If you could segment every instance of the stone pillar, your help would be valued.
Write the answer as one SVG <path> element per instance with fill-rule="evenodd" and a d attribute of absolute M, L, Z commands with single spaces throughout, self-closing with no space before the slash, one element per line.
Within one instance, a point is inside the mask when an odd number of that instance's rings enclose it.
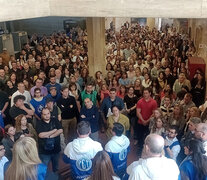
<path fill-rule="evenodd" d="M 151 31 L 155 26 L 155 18 L 147 18 L 147 24 L 146 24 L 149 28 Z"/>
<path fill-rule="evenodd" d="M 86 18 L 86 25 L 88 36 L 88 48 L 89 66 L 89 72 L 91 76 L 94 76 L 96 71 L 101 71 L 105 76 L 106 72 L 105 68 L 106 70 L 105 51 L 105 18 L 93 17 L 88 17 L 90 18 Z"/>

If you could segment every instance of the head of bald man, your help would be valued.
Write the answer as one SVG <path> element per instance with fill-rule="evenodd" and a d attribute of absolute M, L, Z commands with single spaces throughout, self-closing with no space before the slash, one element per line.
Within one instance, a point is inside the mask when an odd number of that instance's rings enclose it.
<path fill-rule="evenodd" d="M 145 153 L 147 156 L 160 155 L 162 153 L 164 146 L 164 141 L 163 137 L 159 136 L 161 135 L 153 134 L 151 134 L 147 136 L 145 140 L 145 145 L 143 146 L 145 146 L 144 150 L 145 148 Z"/>
<path fill-rule="evenodd" d="M 200 123 L 196 125 L 195 134 L 196 138 L 202 140 L 203 141 L 207 141 L 207 123 Z"/>

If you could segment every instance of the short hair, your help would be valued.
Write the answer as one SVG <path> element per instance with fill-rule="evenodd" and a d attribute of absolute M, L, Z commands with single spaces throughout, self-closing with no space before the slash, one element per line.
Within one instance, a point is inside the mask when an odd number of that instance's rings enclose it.
<path fill-rule="evenodd" d="M 164 146 L 164 139 L 159 135 L 155 134 L 151 134 L 147 136 L 145 140 L 145 144 L 149 147 L 150 152 L 154 154 L 161 154 L 163 150 Z"/>
<path fill-rule="evenodd" d="M 117 105 L 113 105 L 111 108 L 112 112 L 115 107 L 120 111 L 120 109 Z"/>
<path fill-rule="evenodd" d="M 175 130 L 175 133 L 178 134 L 179 130 L 178 126 L 176 125 L 172 125 L 168 127 L 170 128 L 168 129 L 172 129 Z"/>
<path fill-rule="evenodd" d="M 149 91 L 147 92 L 151 93 L 151 88 L 149 87 L 147 87 L 143 89 L 143 93 L 145 91 Z"/>
<path fill-rule="evenodd" d="M 35 87 L 34 92 L 39 91 L 41 92 L 41 89 L 40 88 L 36 88 Z"/>
<path fill-rule="evenodd" d="M 191 117 L 189 121 L 193 123 L 193 124 L 197 124 L 201 123 L 201 119 L 197 117 Z"/>
<path fill-rule="evenodd" d="M 64 91 L 65 89 L 69 89 L 68 86 L 62 86 L 61 91 Z"/>
<path fill-rule="evenodd" d="M 91 129 L 90 125 L 88 121 L 82 121 L 78 123 L 77 127 L 77 131 L 79 135 L 85 135 L 89 133 L 90 133 Z"/>
<path fill-rule="evenodd" d="M 19 99 L 23 99 L 21 100 L 25 101 L 25 96 L 23 95 L 19 95 L 15 96 L 13 100 L 14 104 L 16 104 L 16 103 Z"/>
<path fill-rule="evenodd" d="M 110 92 L 112 91 L 115 91 L 116 93 L 116 88 L 112 88 L 111 87 Z"/>
<path fill-rule="evenodd" d="M 207 131 L 207 123 L 199 123 L 200 126 L 201 124 L 201 129 L 206 135 Z"/>
<path fill-rule="evenodd" d="M 50 79 L 53 78 L 57 77 L 54 75 L 50 75 Z"/>
<path fill-rule="evenodd" d="M 188 97 L 192 99 L 192 94 L 190 93 L 186 93 L 185 96 Z"/>
<path fill-rule="evenodd" d="M 123 134 L 124 130 L 124 126 L 120 123 L 115 122 L 113 125 L 112 131 L 117 135 L 115 136 L 121 136 Z"/>

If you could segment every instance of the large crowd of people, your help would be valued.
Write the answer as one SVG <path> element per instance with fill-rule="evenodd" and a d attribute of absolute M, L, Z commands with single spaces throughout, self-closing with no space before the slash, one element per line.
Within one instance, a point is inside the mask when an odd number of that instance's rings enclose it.
<path fill-rule="evenodd" d="M 106 44 L 106 74 L 98 70 L 93 77 L 89 72 L 87 41 L 87 32 L 79 27 L 73 28 L 68 32 L 53 33 L 49 36 L 40 36 L 33 34 L 20 52 L 14 56 L 10 56 L 5 47 L 0 55 L 0 180 L 29 180 L 58 179 L 59 165 L 59 159 L 62 158 L 65 163 L 70 165 L 71 173 L 69 178 L 77 180 L 85 179 L 90 180 L 117 180 L 121 179 L 140 180 L 156 179 L 163 180 L 203 180 L 207 178 L 207 109 L 205 72 L 199 67 L 191 80 L 188 68 L 188 59 L 196 55 L 196 50 L 193 42 L 187 34 L 179 34 L 174 27 L 167 25 L 160 30 L 126 22 L 117 33 L 113 28 L 107 29 L 105 34 Z M 141 158 L 127 167 L 127 159 L 132 145 L 137 151 L 137 156 Z M 107 138 L 107 143 L 100 140 L 100 133 Z M 48 169 L 49 161 L 52 166 Z"/>

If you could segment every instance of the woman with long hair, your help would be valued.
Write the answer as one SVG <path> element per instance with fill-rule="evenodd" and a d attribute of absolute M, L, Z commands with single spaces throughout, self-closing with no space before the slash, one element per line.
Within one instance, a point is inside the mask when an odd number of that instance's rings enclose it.
<path fill-rule="evenodd" d="M 13 157 L 12 161 L 7 170 L 5 176 L 5 180 L 44 180 L 46 175 L 47 170 L 47 166 L 41 163 L 38 153 L 36 143 L 34 139 L 30 137 L 23 137 L 18 140 L 15 144 L 13 150 Z"/>
<path fill-rule="evenodd" d="M 204 144 L 200 141 L 195 139 L 191 139 L 188 144 L 184 147 L 185 153 L 187 156 L 181 164 L 180 166 L 181 180 L 206 180 L 207 178 L 207 156 L 205 156 L 205 151 L 203 145 Z"/>
<path fill-rule="evenodd" d="M 96 155 L 93 160 L 92 174 L 91 175 L 87 180 L 119 180 L 121 179 L 117 177 L 114 172 L 110 157 L 109 156 L 105 151 L 99 151 Z"/>
<path fill-rule="evenodd" d="M 195 103 L 197 107 L 204 103 L 205 98 L 206 86 L 205 75 L 201 69 L 197 69 L 194 77 L 192 80 L 191 85 L 192 83 L 192 90 L 191 88 L 192 97 L 193 97 L 192 99 L 194 103 Z"/>
<path fill-rule="evenodd" d="M 5 154 L 5 155 L 9 161 L 10 160 L 12 159 L 12 150 L 15 140 L 15 136 L 16 130 L 13 125 L 9 124 L 7 126 L 6 124 L 4 131 L 5 129 L 5 134 L 3 140 L 2 138 L 2 142 L 6 151 Z"/>
<path fill-rule="evenodd" d="M 117 96 L 121 98 L 121 99 L 125 99 L 124 98 L 126 94 L 126 86 L 122 85 L 121 84 L 120 89 L 117 93 Z"/>
<path fill-rule="evenodd" d="M 21 114 L 17 116 L 16 119 L 15 125 L 16 131 L 18 134 L 19 132 L 23 134 L 27 137 L 33 137 L 36 141 L 38 140 L 36 131 L 35 130 L 32 125 L 33 124 L 28 123 L 25 115 Z"/>

